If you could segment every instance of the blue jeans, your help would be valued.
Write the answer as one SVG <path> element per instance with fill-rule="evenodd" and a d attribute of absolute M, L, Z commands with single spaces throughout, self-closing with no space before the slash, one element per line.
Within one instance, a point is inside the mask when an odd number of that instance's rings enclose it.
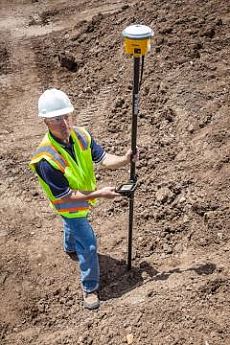
<path fill-rule="evenodd" d="M 81 273 L 81 282 L 83 290 L 87 292 L 91 292 L 97 290 L 99 286 L 100 273 L 99 266 L 97 251 L 96 237 L 92 228 L 87 218 L 70 218 L 62 217 L 64 224 L 64 250 L 71 252 L 76 252 L 79 260 L 79 264 Z"/>

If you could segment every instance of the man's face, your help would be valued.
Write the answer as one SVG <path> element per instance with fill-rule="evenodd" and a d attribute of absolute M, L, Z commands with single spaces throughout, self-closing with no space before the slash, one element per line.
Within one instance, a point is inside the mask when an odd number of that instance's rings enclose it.
<path fill-rule="evenodd" d="M 68 140 L 69 138 L 72 127 L 72 116 L 68 114 L 65 115 L 59 116 L 48 119 L 49 118 L 45 119 L 45 123 L 52 134 L 59 139 L 63 141 Z"/>

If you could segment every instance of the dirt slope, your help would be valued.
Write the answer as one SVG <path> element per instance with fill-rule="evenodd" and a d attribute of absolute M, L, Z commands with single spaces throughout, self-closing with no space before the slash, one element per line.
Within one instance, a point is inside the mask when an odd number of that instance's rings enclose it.
<path fill-rule="evenodd" d="M 229 138 L 229 16 L 226 0 L 169 1 L 80 1 L 2 0 L 0 6 L 0 67 L 1 101 L 0 156 L 1 161 L 0 296 L 0 340 L 3 345 L 41 344 L 46 345 L 71 344 L 198 345 L 228 345 L 230 341 L 229 323 L 230 299 L 229 261 L 230 257 L 229 224 L 230 149 Z M 132 61 L 123 54 L 121 31 L 131 23 L 142 23 L 150 26 L 155 32 L 152 49 L 146 58 L 141 97 L 138 137 L 141 155 L 138 165 L 139 185 L 135 200 L 135 221 L 133 257 L 133 268 L 131 272 L 126 271 L 128 205 L 126 199 L 100 203 L 91 216 L 98 238 L 102 274 L 101 295 L 102 305 L 98 312 L 89 312 L 82 308 L 78 267 L 62 252 L 62 224 L 50 209 L 27 165 L 33 151 L 42 138 L 45 128 L 37 116 L 37 100 L 42 91 L 48 87 L 60 88 L 69 94 L 76 107 L 76 124 L 87 126 L 109 152 L 123 153 L 130 144 L 131 103 L 132 95 Z M 98 168 L 98 185 L 112 184 L 129 179 L 126 171 L 106 172 Z"/>

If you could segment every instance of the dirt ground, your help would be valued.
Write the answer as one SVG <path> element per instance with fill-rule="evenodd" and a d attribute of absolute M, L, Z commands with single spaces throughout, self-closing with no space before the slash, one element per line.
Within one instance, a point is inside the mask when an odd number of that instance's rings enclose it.
<path fill-rule="evenodd" d="M 156 0 L 136 1 L 18 0 L 0 0 L 0 100 L 1 106 L 0 147 L 1 171 L 0 194 L 1 217 L 0 238 L 0 344 L 5 345 L 41 344 L 46 345 L 70 344 L 117 345 L 123 344 L 160 345 L 230 345 L 230 283 L 229 190 L 230 184 L 229 55 L 229 28 L 230 18 L 226 0 Z M 78 266 L 62 251 L 62 225 L 60 220 L 51 210 L 28 166 L 31 155 L 45 132 L 44 124 L 37 118 L 37 99 L 47 87 L 60 88 L 68 93 L 76 108 L 76 123 L 87 127 L 108 152 L 122 154 L 130 145 L 133 61 L 123 54 L 121 31 L 132 23 L 146 24 L 155 31 L 151 52 L 146 57 L 138 123 L 138 145 L 140 149 L 140 160 L 137 166 L 139 186 L 135 196 L 135 216 L 133 240 L 133 269 L 128 272 L 126 268 L 127 250 L 128 206 L 127 200 L 101 201 L 91 215 L 92 223 L 97 233 L 101 266 L 100 310 L 91 312 L 83 309 Z M 125 169 L 115 172 L 107 172 L 97 167 L 98 186 L 111 185 L 128 180 L 128 173 Z"/>

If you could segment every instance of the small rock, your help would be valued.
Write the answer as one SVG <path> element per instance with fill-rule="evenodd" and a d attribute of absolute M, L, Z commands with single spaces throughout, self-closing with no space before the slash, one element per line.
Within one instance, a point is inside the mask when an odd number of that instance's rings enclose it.
<path fill-rule="evenodd" d="M 181 196 L 180 200 L 179 198 L 179 203 L 182 203 L 186 201 L 186 198 L 183 196 Z"/>
<path fill-rule="evenodd" d="M 164 203 L 168 200 L 169 200 L 173 197 L 173 193 L 172 192 L 169 188 L 165 187 L 161 188 L 156 192 L 156 200 L 159 202 Z"/>
<path fill-rule="evenodd" d="M 134 340 L 133 334 L 128 334 L 126 338 L 127 338 L 127 344 L 129 344 L 129 345 L 133 343 L 133 338 Z"/>
<path fill-rule="evenodd" d="M 84 90 L 85 93 L 92 94 L 93 92 L 91 88 L 92 87 L 86 87 Z"/>
<path fill-rule="evenodd" d="M 189 219 L 188 215 L 184 215 L 183 220 L 184 223 L 186 223 L 190 220 Z"/>
<path fill-rule="evenodd" d="M 142 279 L 144 280 L 148 279 L 149 276 L 147 272 L 143 271 L 141 274 Z"/>
<path fill-rule="evenodd" d="M 115 108 L 120 108 L 124 105 L 125 101 L 123 98 L 119 97 L 118 97 L 115 102 L 115 106 L 114 104 Z"/>
<path fill-rule="evenodd" d="M 38 309 L 40 313 L 44 313 L 45 311 L 45 305 L 43 304 L 39 304 L 38 307 Z"/>
<path fill-rule="evenodd" d="M 220 240 L 224 239 L 223 238 L 223 233 L 218 232 L 217 235 Z"/>
<path fill-rule="evenodd" d="M 191 133 L 195 132 L 194 131 L 194 127 L 191 123 L 188 128 L 188 132 Z"/>
<path fill-rule="evenodd" d="M 170 245 L 166 244 L 164 244 L 163 247 L 164 252 L 168 254 L 171 254 L 173 251 L 172 247 Z"/>

